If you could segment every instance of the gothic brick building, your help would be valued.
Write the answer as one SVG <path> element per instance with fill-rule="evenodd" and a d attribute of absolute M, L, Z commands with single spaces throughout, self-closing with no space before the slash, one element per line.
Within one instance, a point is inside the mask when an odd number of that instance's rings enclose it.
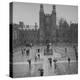
<path fill-rule="evenodd" d="M 12 38 L 13 48 L 15 48 L 19 46 L 25 46 L 26 44 L 30 44 L 30 43 L 34 44 L 38 44 L 39 42 L 39 29 L 37 29 L 36 30 L 36 25 L 26 25 L 30 27 L 32 26 L 35 27 L 35 29 L 28 29 L 23 26 L 27 26 L 23 24 L 23 25 L 19 23 L 20 24 L 13 24 L 12 26 L 12 30 L 13 34 L 12 32 Z M 22 22 L 21 21 L 21 23 L 22 23 Z"/>
<path fill-rule="evenodd" d="M 35 26 L 35 30 L 26 30 L 28 29 L 24 30 L 23 27 L 24 29 L 24 24 L 25 23 L 21 22 L 18 24 L 13 24 L 13 47 L 21 45 L 24 45 L 30 43 L 36 44 L 41 43 L 45 43 L 47 40 L 51 42 L 55 41 L 56 37 L 56 8 L 57 7 L 53 6 L 52 14 L 46 14 L 45 15 L 44 10 L 42 3 L 40 6 L 39 19 L 39 29 L 36 29 L 36 24 Z M 28 27 L 30 27 L 29 24 Z"/>
<path fill-rule="evenodd" d="M 37 29 L 38 25 L 37 26 L 36 24 L 32 26 L 34 27 L 36 28 L 34 29 L 26 29 L 24 26 L 28 27 L 26 28 L 32 27 L 29 25 L 27 25 L 27 26 L 23 24 L 25 23 L 21 22 L 18 24 L 12 24 L 11 28 L 12 26 L 13 28 L 12 27 L 13 37 L 12 35 L 13 46 L 14 48 L 20 46 L 24 46 L 24 45 L 32 43 L 33 44 L 37 44 L 41 43 L 44 44 L 48 41 L 52 43 L 57 42 L 61 42 L 59 43 L 64 42 L 69 42 L 70 40 L 70 43 L 73 42 L 77 43 L 78 41 L 78 24 L 75 24 L 75 23 L 69 26 L 69 28 L 64 22 L 63 26 L 60 27 L 59 25 L 59 28 L 57 28 L 56 23 L 56 7 L 57 6 L 53 5 L 52 13 L 50 14 L 45 14 L 44 12 L 44 8 L 42 4 L 40 5 L 39 18 L 39 29 Z"/>
<path fill-rule="evenodd" d="M 40 33 L 40 41 L 42 42 L 46 42 L 47 40 L 51 42 L 55 41 L 56 37 L 56 8 L 54 4 L 53 7 L 52 14 L 45 14 L 44 12 L 44 8 L 42 4 L 40 6 L 39 19 Z"/>

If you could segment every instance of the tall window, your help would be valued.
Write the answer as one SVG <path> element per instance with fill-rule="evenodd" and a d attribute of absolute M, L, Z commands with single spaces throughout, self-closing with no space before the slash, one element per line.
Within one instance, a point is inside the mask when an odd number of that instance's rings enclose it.
<path fill-rule="evenodd" d="M 14 31 L 13 32 L 13 40 L 17 40 L 18 36 L 18 34 L 16 30 Z"/>

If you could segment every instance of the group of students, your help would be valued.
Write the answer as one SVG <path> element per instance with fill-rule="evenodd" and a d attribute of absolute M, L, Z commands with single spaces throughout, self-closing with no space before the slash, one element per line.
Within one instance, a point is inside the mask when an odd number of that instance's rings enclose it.
<path fill-rule="evenodd" d="M 50 65 L 51 68 L 52 66 L 52 61 L 54 63 L 54 69 L 56 69 L 57 63 L 56 65 L 57 59 L 53 59 L 53 61 L 52 58 L 48 58 Z"/>
<path fill-rule="evenodd" d="M 30 49 L 22 48 L 22 55 L 23 57 L 26 53 L 26 56 L 29 56 L 30 54 Z"/>

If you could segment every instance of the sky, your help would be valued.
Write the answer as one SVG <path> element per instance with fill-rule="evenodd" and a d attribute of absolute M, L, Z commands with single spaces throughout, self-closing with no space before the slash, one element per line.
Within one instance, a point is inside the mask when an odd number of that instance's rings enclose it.
<path fill-rule="evenodd" d="M 13 5 L 13 23 L 17 23 L 18 25 L 19 21 L 23 21 L 25 25 L 34 25 L 35 23 L 35 21 L 38 25 L 39 27 L 39 18 L 40 4 L 32 3 L 28 3 L 14 2 Z M 71 22 L 76 23 L 78 23 L 78 7 L 77 6 L 63 5 L 56 5 L 56 13 L 57 25 L 59 21 L 62 17 L 63 18 L 70 24 Z M 43 4 L 44 9 L 44 13 L 47 14 L 51 14 L 52 12 L 52 6 L 54 5 L 50 4 Z"/>

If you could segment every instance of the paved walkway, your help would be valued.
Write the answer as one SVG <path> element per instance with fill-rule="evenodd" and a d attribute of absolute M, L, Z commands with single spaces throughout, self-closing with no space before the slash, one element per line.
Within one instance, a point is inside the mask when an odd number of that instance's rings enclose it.
<path fill-rule="evenodd" d="M 44 52 L 45 46 L 39 47 L 35 46 L 35 47 L 30 48 L 30 57 L 27 57 L 25 52 L 23 56 L 22 53 L 21 49 L 20 47 L 18 51 L 18 49 L 14 51 L 13 56 L 13 71 L 14 77 L 23 77 L 36 76 L 40 76 L 40 72 L 39 69 L 43 69 L 44 71 L 44 76 L 60 75 L 63 74 L 63 75 L 66 74 L 75 74 L 79 71 L 77 70 L 78 68 L 78 63 L 76 61 L 75 53 L 73 49 L 74 48 L 68 47 L 66 47 L 67 49 L 67 53 L 66 51 L 65 53 L 65 47 L 58 47 L 53 46 L 52 49 L 53 47 L 53 55 L 45 56 L 44 57 Z M 35 59 L 35 55 L 39 54 L 35 51 L 39 48 L 41 49 L 41 52 L 39 53 L 40 55 L 40 61 L 38 58 L 36 62 Z M 56 68 L 55 70 L 55 65 L 53 61 L 52 64 L 52 68 L 50 65 L 48 58 L 52 58 L 52 62 L 56 57 L 57 61 L 56 64 Z M 29 59 L 31 59 L 31 70 L 29 67 L 29 63 L 26 61 Z M 68 61 L 68 57 L 70 57 L 71 61 L 69 65 Z"/>

